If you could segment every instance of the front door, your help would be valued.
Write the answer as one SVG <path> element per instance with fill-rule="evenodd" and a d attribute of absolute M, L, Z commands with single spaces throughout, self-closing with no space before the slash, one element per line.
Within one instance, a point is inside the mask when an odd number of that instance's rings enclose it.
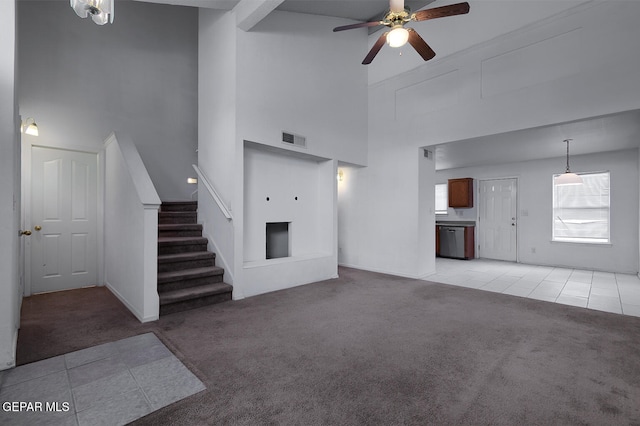
<path fill-rule="evenodd" d="M 33 146 L 32 150 L 31 187 L 31 293 L 39 293 L 97 285 L 97 155 L 90 153 Z"/>
<path fill-rule="evenodd" d="M 483 180 L 479 181 L 479 223 L 478 227 L 479 245 L 479 257 L 510 261 L 516 261 L 517 257 L 516 241 L 517 237 L 517 178 Z"/>

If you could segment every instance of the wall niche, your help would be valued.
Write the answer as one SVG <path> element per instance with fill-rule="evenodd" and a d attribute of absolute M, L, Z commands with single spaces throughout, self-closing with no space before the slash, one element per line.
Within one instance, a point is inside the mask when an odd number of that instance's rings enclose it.
<path fill-rule="evenodd" d="M 289 222 L 266 222 L 266 259 L 273 259 L 286 257 L 290 257 L 289 243 L 290 239 L 289 234 Z"/>
<path fill-rule="evenodd" d="M 335 167 L 333 160 L 245 141 L 244 160 L 244 263 L 258 262 L 273 259 L 294 258 L 332 254 L 333 233 L 326 231 L 334 229 L 334 199 L 336 190 Z"/>

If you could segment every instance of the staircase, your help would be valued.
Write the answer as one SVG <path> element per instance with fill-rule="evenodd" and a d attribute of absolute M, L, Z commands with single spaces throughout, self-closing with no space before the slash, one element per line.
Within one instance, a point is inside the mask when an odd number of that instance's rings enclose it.
<path fill-rule="evenodd" d="M 173 313 L 231 300 L 232 296 L 232 286 L 223 282 L 224 269 L 215 266 L 215 253 L 207 251 L 208 240 L 202 236 L 202 225 L 197 224 L 197 202 L 163 202 L 158 217 L 158 290 L 160 302 L 160 315 Z"/>

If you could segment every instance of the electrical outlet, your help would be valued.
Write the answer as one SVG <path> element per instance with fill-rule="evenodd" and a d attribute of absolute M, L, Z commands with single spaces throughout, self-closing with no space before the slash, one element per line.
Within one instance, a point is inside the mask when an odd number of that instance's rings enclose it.
<path fill-rule="evenodd" d="M 536 253 L 536 248 L 534 247 L 531 248 L 531 253 L 534 254 Z"/>

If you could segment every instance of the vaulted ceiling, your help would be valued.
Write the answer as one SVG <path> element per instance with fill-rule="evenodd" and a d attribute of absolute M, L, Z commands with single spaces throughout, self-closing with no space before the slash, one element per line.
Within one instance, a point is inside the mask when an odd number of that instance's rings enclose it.
<path fill-rule="evenodd" d="M 563 139 L 572 138 L 571 152 L 576 155 L 638 147 L 640 139 L 640 111 L 632 111 L 605 117 L 599 117 L 567 123 L 447 143 L 432 148 L 436 153 L 436 169 L 443 169 L 550 158 L 564 155 Z M 451 35 L 451 28 L 434 21 L 429 24 L 429 40 L 438 46 L 438 54 L 440 58 L 471 47 L 564 13 L 572 8 L 585 3 L 594 3 L 598 0 L 566 0 L 560 1 L 538 0 L 467 0 L 471 6 L 471 12 L 465 16 L 464 30 Z M 149 2 L 236 11 L 238 27 L 247 31 L 274 10 L 337 17 L 358 21 L 378 20 L 389 8 L 388 0 L 215 0 L 137 0 Z M 405 0 L 412 11 L 456 3 L 464 0 Z"/>

